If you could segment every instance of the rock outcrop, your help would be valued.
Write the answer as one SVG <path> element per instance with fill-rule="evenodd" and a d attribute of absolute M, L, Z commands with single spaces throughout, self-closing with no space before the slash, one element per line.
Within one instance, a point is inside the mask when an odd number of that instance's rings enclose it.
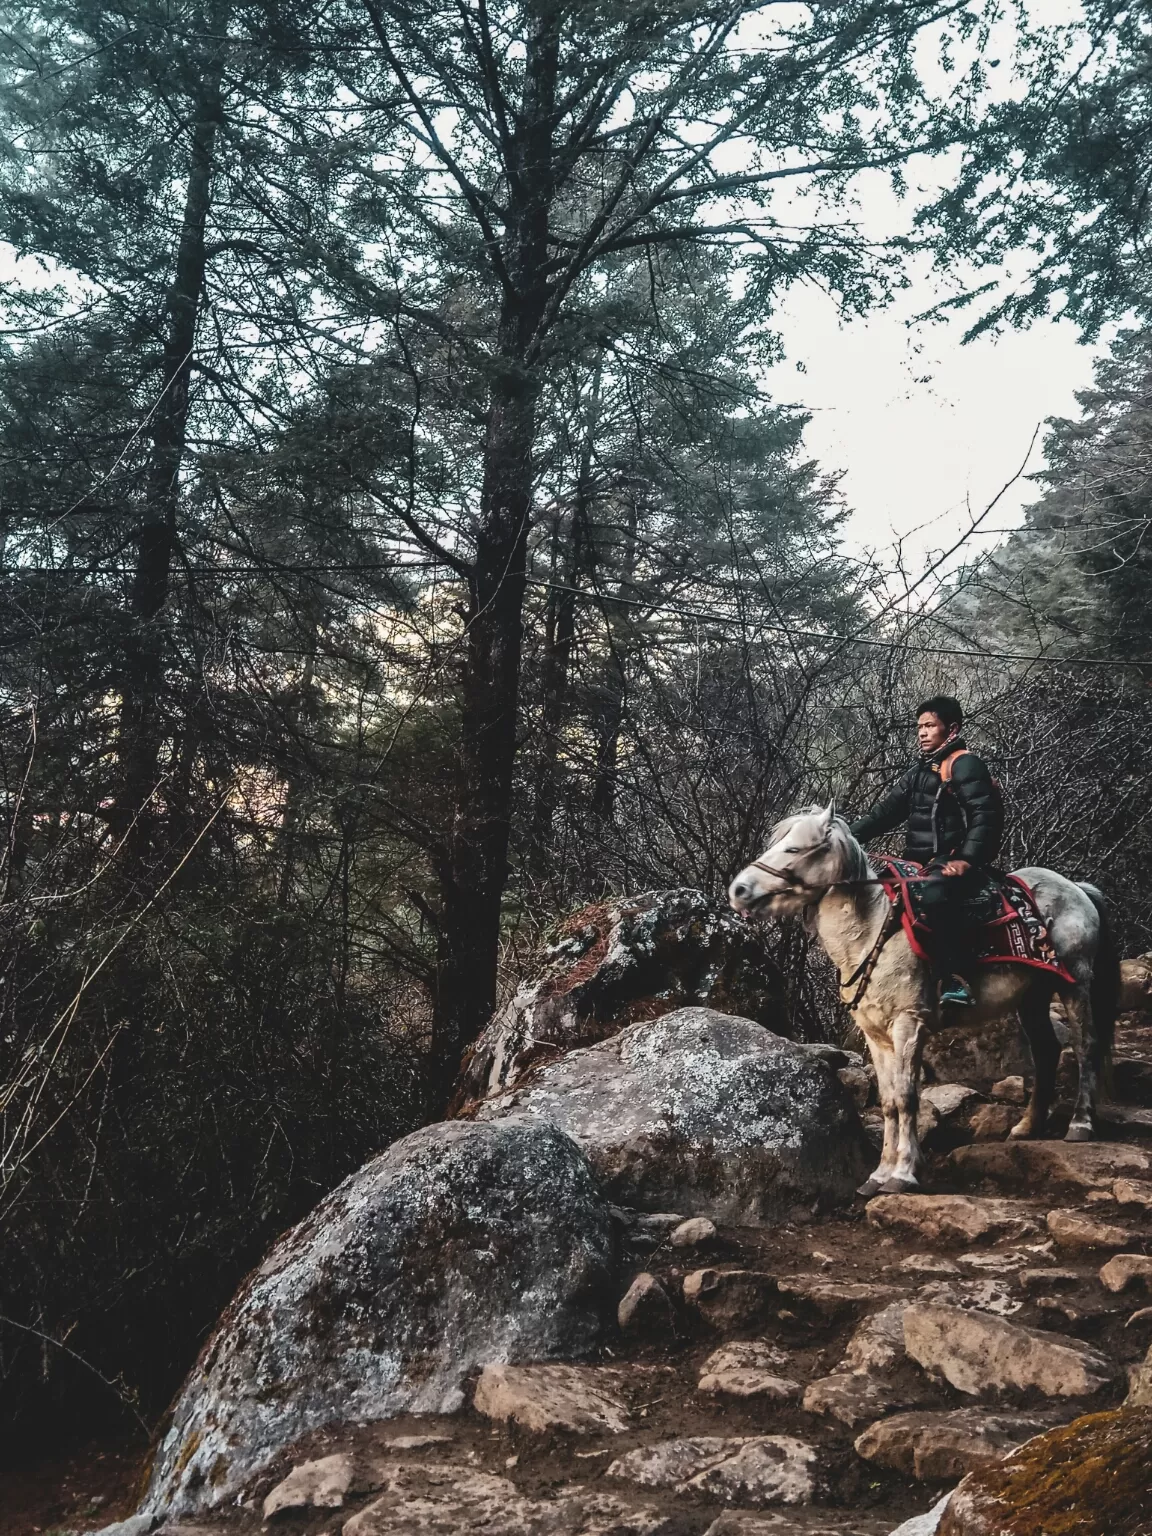
<path fill-rule="evenodd" d="M 537 974 L 520 986 L 512 1001 L 495 1016 L 463 1064 L 455 1101 L 463 1108 L 519 1081 L 533 1065 L 610 1037 L 629 1024 L 696 1004 L 753 1019 L 781 1033 L 788 1030 L 782 979 L 767 950 L 763 930 L 737 917 L 724 903 L 698 890 L 682 887 L 587 906 L 563 920 L 539 956 Z"/>
<path fill-rule="evenodd" d="M 480 1105 L 476 1119 L 487 1122 L 546 1121 L 564 1131 L 583 1148 L 611 1199 L 627 1206 L 707 1215 L 715 1221 L 752 1223 L 772 1221 L 797 1204 L 830 1207 L 847 1202 L 875 1159 L 850 1094 L 823 1056 L 774 1034 L 753 1021 L 703 1008 L 688 1008 L 631 1025 L 612 1038 L 541 1067 L 521 1086 Z"/>
<path fill-rule="evenodd" d="M 1000 1462 L 969 1474 L 952 1494 L 939 1524 L 939 1536 L 1142 1536 L 1152 1525 L 1152 1410 L 1125 1409 L 1086 1416 L 1030 1440 Z"/>
<path fill-rule="evenodd" d="M 338 1187 L 307 1219 L 280 1240 L 229 1307 L 184 1386 L 158 1450 L 144 1512 L 180 1514 L 225 1504 L 286 1445 L 324 1423 L 454 1411 L 463 1403 L 462 1382 L 470 1372 L 490 1362 L 580 1357 L 595 1345 L 614 1301 L 615 1227 L 585 1160 L 573 1142 L 547 1124 L 433 1125 L 402 1139 Z"/>

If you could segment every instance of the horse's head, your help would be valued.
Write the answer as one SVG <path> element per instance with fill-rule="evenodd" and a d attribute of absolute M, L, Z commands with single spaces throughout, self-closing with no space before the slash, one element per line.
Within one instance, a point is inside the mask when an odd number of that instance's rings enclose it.
<path fill-rule="evenodd" d="M 824 808 L 809 806 L 776 824 L 765 852 L 737 875 L 729 887 L 729 904 L 739 912 L 765 911 L 772 916 L 792 915 L 816 903 L 833 884 L 867 878 L 867 859 L 832 803 Z"/>

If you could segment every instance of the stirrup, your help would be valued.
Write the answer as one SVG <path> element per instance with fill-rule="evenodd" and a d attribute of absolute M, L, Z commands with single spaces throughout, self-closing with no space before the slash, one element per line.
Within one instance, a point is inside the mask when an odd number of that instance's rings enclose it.
<path fill-rule="evenodd" d="M 963 977 L 953 974 L 946 983 L 941 985 L 940 998 L 941 1005 L 947 1005 L 963 1007 L 971 1007 L 975 1005 L 975 999 L 967 982 Z"/>

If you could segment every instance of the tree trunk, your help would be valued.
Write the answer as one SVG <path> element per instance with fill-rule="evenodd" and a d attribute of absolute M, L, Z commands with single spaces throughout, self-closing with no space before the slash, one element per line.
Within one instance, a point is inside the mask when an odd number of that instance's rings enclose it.
<path fill-rule="evenodd" d="M 571 667 L 575 633 L 577 589 L 591 555 L 588 521 L 593 494 L 592 460 L 601 394 L 602 360 L 598 358 L 593 374 L 570 523 L 567 558 L 563 555 L 563 520 L 558 517 L 554 538 L 553 578 L 558 585 L 548 593 L 546 631 L 542 672 L 541 739 L 537 760 L 529 857 L 532 874 L 539 882 L 547 879 L 553 866 L 553 832 L 560 787 L 559 762 L 560 734 L 566 721 L 571 693 Z"/>
<path fill-rule="evenodd" d="M 631 629 L 631 615 L 625 608 L 606 614 L 608 653 L 605 661 L 604 684 L 604 708 L 591 806 L 593 813 L 604 822 L 611 822 L 615 814 L 619 760 L 619 742 L 625 716 L 628 663 L 631 647 L 628 637 Z M 617 594 L 625 598 L 631 594 L 636 561 L 637 517 L 635 502 L 630 501 L 624 533 L 621 578 L 617 584 Z"/>
<path fill-rule="evenodd" d="M 174 274 L 167 301 L 167 321 L 162 370 L 163 392 L 155 412 L 147 477 L 144 520 L 140 529 L 130 602 L 131 628 L 126 648 L 119 740 L 120 777 L 113 815 L 113 829 L 117 839 L 125 839 L 126 863 L 130 868 L 145 855 L 149 842 L 148 802 L 158 785 L 165 728 L 161 703 L 166 644 L 162 613 L 169 595 L 171 565 L 176 546 L 179 481 L 185 451 L 193 350 L 203 296 L 207 258 L 205 236 L 211 205 L 214 149 L 220 118 L 219 74 L 206 88 L 193 131 L 185 204 Z"/>
<path fill-rule="evenodd" d="M 555 9 L 547 4 L 534 22 L 526 43 L 524 94 L 514 139 L 515 166 L 503 256 L 511 281 L 503 300 L 486 427 L 479 524 L 470 579 L 461 685 L 461 719 L 454 815 L 445 858 L 440 862 L 441 910 L 433 1017 L 431 1106 L 435 1111 L 447 1100 L 463 1051 L 487 1024 L 496 1002 L 502 896 L 507 882 L 528 539 L 532 497 L 532 463 L 539 385 L 533 348 L 546 306 L 549 217 L 553 191 L 553 140 L 559 25 Z"/>

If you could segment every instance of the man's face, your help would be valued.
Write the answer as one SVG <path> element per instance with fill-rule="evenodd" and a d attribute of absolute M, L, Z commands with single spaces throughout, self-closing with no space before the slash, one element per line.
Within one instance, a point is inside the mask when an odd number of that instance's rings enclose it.
<path fill-rule="evenodd" d="M 924 712 L 918 717 L 917 732 L 920 751 L 925 754 L 934 752 L 948 740 L 949 729 L 934 712 Z"/>

